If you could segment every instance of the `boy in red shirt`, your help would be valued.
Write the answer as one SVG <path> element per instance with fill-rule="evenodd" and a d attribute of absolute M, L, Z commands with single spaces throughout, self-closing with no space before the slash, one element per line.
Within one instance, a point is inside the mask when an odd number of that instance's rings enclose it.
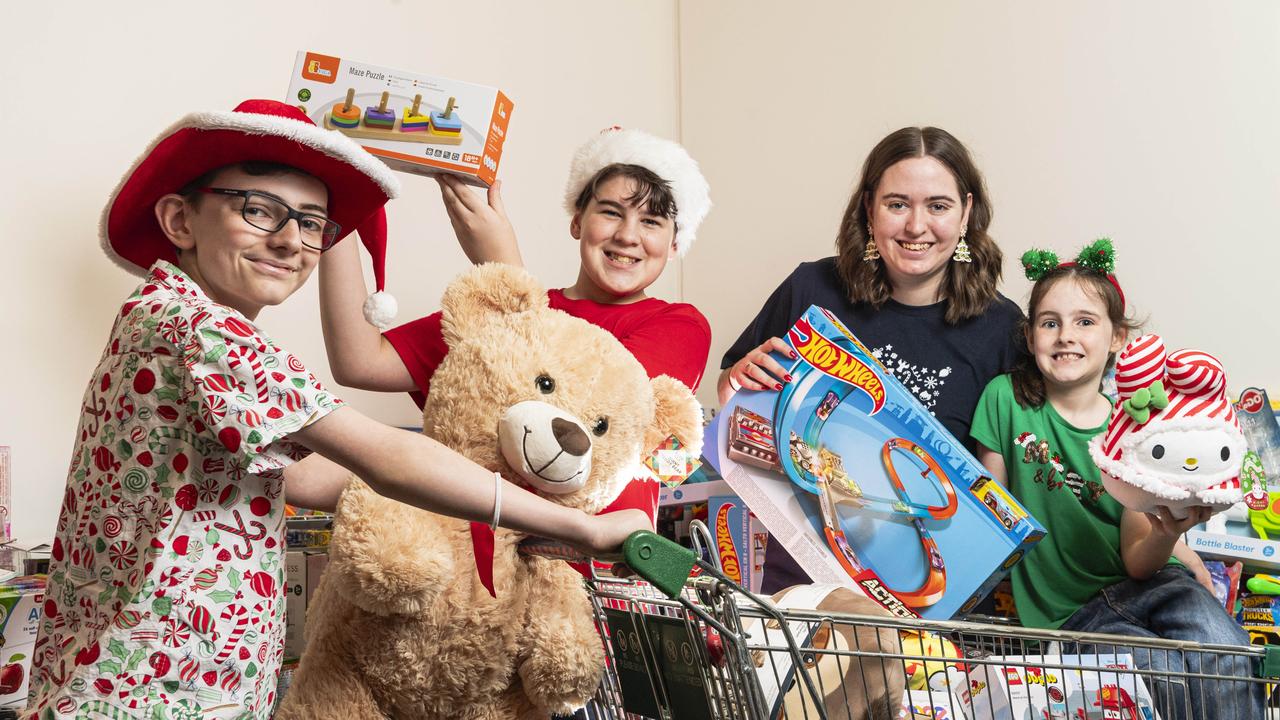
<path fill-rule="evenodd" d="M 666 374 L 697 390 L 710 348 L 710 327 L 703 315 L 692 305 L 668 302 L 645 295 L 671 258 L 684 256 L 710 207 L 708 186 L 696 163 L 680 145 L 636 130 L 614 128 L 602 132 L 579 148 L 572 159 L 565 199 L 572 237 L 580 242 L 581 266 L 573 286 L 548 291 L 551 306 L 609 330 L 640 361 L 651 377 Z M 344 242 L 325 255 L 321 263 L 321 307 L 328 357 L 337 382 L 366 390 L 408 391 L 421 408 L 433 373 L 447 353 L 437 312 L 379 334 L 370 323 L 386 328 L 387 314 L 376 313 L 381 294 L 385 246 L 370 246 L 379 291 L 367 301 L 356 245 Z M 486 203 L 453 176 L 439 176 L 444 202 L 463 250 L 474 263 L 499 262 L 522 265 L 514 234 L 503 210 L 498 183 L 490 188 Z M 654 516 L 658 492 L 656 481 L 634 480 L 605 512 L 636 507 Z M 364 318 L 357 309 L 365 302 Z"/>

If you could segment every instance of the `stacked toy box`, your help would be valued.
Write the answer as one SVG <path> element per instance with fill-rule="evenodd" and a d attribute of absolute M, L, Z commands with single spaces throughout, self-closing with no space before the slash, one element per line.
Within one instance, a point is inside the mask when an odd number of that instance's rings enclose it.
<path fill-rule="evenodd" d="M 297 54 L 286 101 L 299 106 L 319 126 L 346 134 L 393 169 L 416 174 L 451 173 L 475 185 L 491 186 L 496 178 L 513 106 L 511 100 L 497 88 L 368 64 L 350 59 L 303 51 Z"/>

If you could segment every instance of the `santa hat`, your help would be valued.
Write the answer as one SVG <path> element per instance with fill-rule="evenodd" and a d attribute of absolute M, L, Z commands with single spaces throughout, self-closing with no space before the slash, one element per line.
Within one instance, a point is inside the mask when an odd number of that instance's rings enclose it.
<path fill-rule="evenodd" d="M 1144 440 L 1159 432 L 1223 429 L 1230 438 L 1232 455 L 1241 458 L 1246 447 L 1231 401 L 1227 400 L 1224 368 L 1215 357 L 1199 351 L 1186 349 L 1168 353 L 1162 339 L 1154 334 L 1140 337 L 1128 344 L 1116 359 L 1116 382 L 1119 395 L 1106 432 L 1090 441 L 1091 456 L 1102 471 L 1139 488 L 1163 497 L 1161 479 L 1147 476 L 1135 463 L 1126 462 L 1126 453 L 1132 454 Z M 1205 489 L 1196 493 L 1200 501 L 1211 505 L 1239 500 L 1239 465 L 1232 465 L 1215 474 L 1197 478 Z"/>
<path fill-rule="evenodd" d="M 154 207 L 157 201 L 210 171 L 244 162 L 268 162 L 290 166 L 319 179 L 329 191 L 328 216 L 342 228 L 338 240 L 356 229 L 373 258 L 376 291 L 365 304 L 365 316 L 372 323 L 385 328 L 394 314 L 394 299 L 384 293 L 384 261 L 386 238 L 385 202 L 399 194 L 399 182 L 388 167 L 343 134 L 319 128 L 296 107 L 272 100 L 246 100 L 230 112 L 213 111 L 188 114 L 161 133 L 132 165 L 110 197 L 100 220 L 100 242 L 107 256 L 126 271 L 142 276 L 157 259 L 177 262 L 177 253 L 155 220 Z"/>
<path fill-rule="evenodd" d="M 565 194 L 564 207 L 571 215 L 577 212 L 576 203 L 583 190 L 599 171 L 612 164 L 628 164 L 644 167 L 669 183 L 677 210 L 675 246 L 678 257 L 683 257 L 693 243 L 698 228 L 711 208 L 708 183 L 701 173 L 697 163 L 680 144 L 641 131 L 614 126 L 603 131 L 578 148 L 572 159 Z"/>

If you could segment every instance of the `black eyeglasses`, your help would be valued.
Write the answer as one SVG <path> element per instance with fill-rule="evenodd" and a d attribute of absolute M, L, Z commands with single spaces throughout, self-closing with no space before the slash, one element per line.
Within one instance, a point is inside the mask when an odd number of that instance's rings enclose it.
<path fill-rule="evenodd" d="M 244 201 L 241 213 L 244 220 L 253 227 L 272 233 L 280 231 L 291 220 L 296 219 L 300 230 L 303 246 L 323 252 L 333 246 L 341 229 L 339 224 L 323 216 L 295 210 L 273 196 L 258 191 L 208 187 L 204 187 L 199 190 L 205 193 L 241 197 Z"/>

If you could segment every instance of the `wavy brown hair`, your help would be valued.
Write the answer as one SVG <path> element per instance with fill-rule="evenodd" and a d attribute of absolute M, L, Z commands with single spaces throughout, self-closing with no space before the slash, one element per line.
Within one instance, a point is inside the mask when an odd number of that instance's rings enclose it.
<path fill-rule="evenodd" d="M 615 177 L 625 177 L 633 183 L 632 194 L 622 199 L 635 207 L 643 207 L 647 212 L 675 221 L 678 211 L 671 184 L 646 167 L 638 165 L 621 163 L 613 163 L 599 170 L 585 185 L 575 200 L 574 206 L 577 212 L 583 211 L 592 199 L 598 196 L 599 187 Z"/>
<path fill-rule="evenodd" d="M 883 262 L 863 262 L 862 257 L 867 242 L 868 202 L 874 197 L 885 171 L 902 160 L 929 156 L 942 163 L 956 180 L 962 204 L 970 194 L 972 201 L 965 238 L 972 257 L 972 263 L 949 262 L 941 286 L 941 295 L 947 301 L 946 322 L 953 325 L 977 316 L 986 310 L 995 298 L 1002 271 L 1003 254 L 987 232 L 993 213 L 985 182 L 966 147 L 950 133 L 936 127 L 906 127 L 892 133 L 879 142 L 866 158 L 858 184 L 848 203 L 836 242 L 838 272 L 852 301 L 871 304 L 878 308 L 890 298 L 892 289 Z"/>
<path fill-rule="evenodd" d="M 1065 280 L 1072 280 L 1102 302 L 1114 332 L 1123 330 L 1129 337 L 1141 328 L 1140 322 L 1126 315 L 1124 302 L 1115 286 L 1100 272 L 1071 263 L 1058 266 L 1048 272 L 1034 283 L 1030 295 L 1026 317 L 1020 323 L 1020 331 L 1028 352 L 1021 353 L 1016 365 L 1010 374 L 1015 399 L 1023 408 L 1037 408 L 1043 406 L 1047 398 L 1044 378 L 1030 347 L 1030 336 L 1037 313 L 1045 295 L 1058 283 Z M 1109 369 L 1114 365 L 1116 353 L 1110 353 L 1104 369 Z"/>

